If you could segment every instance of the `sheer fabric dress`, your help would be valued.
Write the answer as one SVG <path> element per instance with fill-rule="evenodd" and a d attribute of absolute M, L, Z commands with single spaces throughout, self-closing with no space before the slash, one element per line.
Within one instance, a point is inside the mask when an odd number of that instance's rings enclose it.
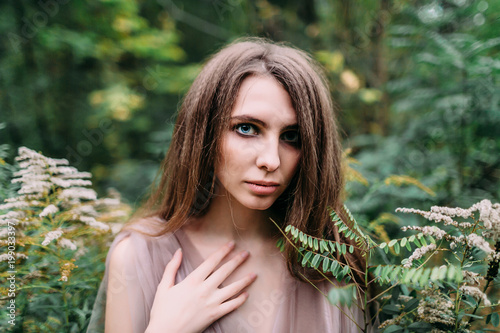
<path fill-rule="evenodd" d="M 115 239 L 110 248 L 106 263 L 106 271 L 97 296 L 89 326 L 87 332 L 104 332 L 104 325 L 110 254 L 119 242 L 128 237 L 129 241 L 126 266 L 122 278 L 126 280 L 130 311 L 128 315 L 131 319 L 134 333 L 143 333 L 148 325 L 150 313 L 157 287 L 161 280 L 165 267 L 171 259 L 177 249 L 182 247 L 183 255 L 183 260 L 176 277 L 176 283 L 180 282 L 204 261 L 184 232 L 180 229 L 175 232 L 156 237 L 147 236 L 135 231 L 122 231 Z M 258 328 L 263 320 L 269 320 L 268 315 L 275 314 L 272 332 L 337 332 L 341 333 L 360 332 L 357 325 L 352 322 L 339 308 L 331 305 L 323 294 L 308 283 L 302 282 L 295 279 L 286 271 L 281 278 L 280 288 L 273 290 L 269 295 L 268 299 L 260 303 L 255 311 L 242 315 L 237 310 L 219 319 L 206 329 L 203 333 L 263 333 Z M 355 305 L 350 308 L 343 308 L 344 312 L 354 319 L 362 326 L 363 320 L 362 312 Z M 323 282 L 316 285 L 325 293 L 333 286 L 327 282 Z M 118 285 L 109 286 L 109 288 L 123 288 L 118 281 Z M 278 307 L 274 312 L 268 311 L 270 307 Z"/>

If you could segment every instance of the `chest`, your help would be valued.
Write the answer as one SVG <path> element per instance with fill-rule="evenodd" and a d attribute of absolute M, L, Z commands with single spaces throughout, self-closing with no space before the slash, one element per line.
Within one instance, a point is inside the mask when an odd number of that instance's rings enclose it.
<path fill-rule="evenodd" d="M 278 311 L 283 302 L 285 295 L 284 280 L 288 275 L 285 260 L 282 255 L 277 249 L 255 246 L 246 246 L 243 248 L 250 252 L 249 258 L 230 275 L 223 283 L 221 287 L 226 286 L 239 280 L 251 273 L 257 274 L 257 278 L 254 283 L 244 290 L 248 292 L 249 297 L 243 305 L 233 312 L 221 319 L 224 321 L 224 326 L 228 325 L 236 330 L 233 332 L 273 332 L 273 327 L 275 323 Z M 197 252 L 210 254 L 213 249 L 205 248 L 200 243 L 197 244 Z M 220 264 L 222 265 L 243 249 L 238 247 Z"/>

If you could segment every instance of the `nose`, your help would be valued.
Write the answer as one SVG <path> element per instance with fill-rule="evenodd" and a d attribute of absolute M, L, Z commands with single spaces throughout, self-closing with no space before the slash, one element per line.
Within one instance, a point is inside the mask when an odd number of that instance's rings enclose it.
<path fill-rule="evenodd" d="M 279 140 L 280 139 L 276 140 L 268 140 L 262 145 L 257 157 L 256 164 L 260 169 L 264 169 L 269 172 L 272 172 L 278 169 L 280 165 L 279 146 Z"/>

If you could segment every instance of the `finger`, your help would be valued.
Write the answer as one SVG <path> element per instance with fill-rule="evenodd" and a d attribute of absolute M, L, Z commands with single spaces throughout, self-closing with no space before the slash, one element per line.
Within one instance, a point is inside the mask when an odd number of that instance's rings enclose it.
<path fill-rule="evenodd" d="M 248 296 L 249 296 L 247 292 L 243 292 L 237 297 L 223 303 L 219 306 L 218 313 L 219 318 L 235 310 L 241 306 L 248 298 Z"/>
<path fill-rule="evenodd" d="M 252 273 L 239 280 L 234 282 L 227 286 L 223 288 L 221 288 L 219 292 L 220 302 L 223 302 L 229 299 L 240 292 L 245 288 L 252 284 L 256 279 L 257 275 L 253 273 Z"/>
<path fill-rule="evenodd" d="M 235 243 L 232 241 L 222 247 L 214 253 L 207 258 L 200 266 L 193 271 L 193 276 L 196 276 L 203 281 L 209 276 L 220 263 L 225 256 L 234 249 Z"/>
<path fill-rule="evenodd" d="M 226 280 L 227 277 L 239 266 L 247 259 L 249 255 L 248 251 L 244 251 L 237 255 L 218 269 L 211 275 L 207 278 L 207 282 L 211 284 L 215 287 L 217 287 Z"/>
<path fill-rule="evenodd" d="M 162 281 L 165 285 L 168 288 L 173 287 L 175 284 L 175 280 L 177 272 L 181 264 L 182 260 L 182 250 L 179 248 L 174 254 L 174 255 L 170 261 L 167 265 L 165 269 Z"/>

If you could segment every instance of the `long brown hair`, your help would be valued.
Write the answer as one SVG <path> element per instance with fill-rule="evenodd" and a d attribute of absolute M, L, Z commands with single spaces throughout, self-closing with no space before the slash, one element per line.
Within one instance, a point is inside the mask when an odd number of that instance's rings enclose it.
<path fill-rule="evenodd" d="M 158 187 L 136 216 L 157 216 L 166 222 L 161 225 L 159 234 L 172 232 L 182 227 L 191 215 L 203 215 L 207 209 L 216 184 L 214 166 L 220 153 L 221 137 L 228 123 L 242 80 L 251 75 L 270 75 L 280 82 L 289 94 L 296 112 L 301 144 L 301 158 L 298 169 L 289 186 L 271 208 L 283 228 L 289 224 L 312 236 L 326 238 L 350 244 L 352 242 L 340 236 L 329 216 L 329 209 L 341 208 L 341 193 L 343 188 L 342 155 L 333 106 L 327 81 L 320 67 L 307 53 L 289 46 L 258 38 L 249 38 L 239 40 L 225 47 L 209 59 L 187 93 L 178 114 L 170 147 L 161 167 L 161 179 Z M 299 279 L 314 279 L 318 276 L 313 269 L 303 269 L 297 261 L 298 252 L 288 243 L 285 250 L 290 272 Z M 339 258 L 358 271 L 364 271 L 364 260 L 358 251 L 346 258 Z M 362 281 L 363 276 L 357 276 L 356 280 Z"/>

